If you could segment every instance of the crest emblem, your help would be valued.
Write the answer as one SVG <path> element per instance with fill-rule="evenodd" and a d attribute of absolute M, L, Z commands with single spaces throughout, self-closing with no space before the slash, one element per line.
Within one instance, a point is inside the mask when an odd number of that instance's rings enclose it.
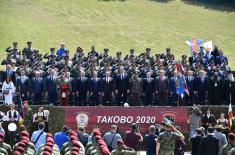
<path fill-rule="evenodd" d="M 84 127 L 87 127 L 89 119 L 88 113 L 84 112 L 79 112 L 76 117 L 77 126 L 80 127 L 78 126 L 82 127 L 80 126 Z"/>
<path fill-rule="evenodd" d="M 169 124 L 173 124 L 175 121 L 175 114 L 171 113 L 166 113 L 164 114 L 163 115 L 163 120 L 169 123 Z"/>

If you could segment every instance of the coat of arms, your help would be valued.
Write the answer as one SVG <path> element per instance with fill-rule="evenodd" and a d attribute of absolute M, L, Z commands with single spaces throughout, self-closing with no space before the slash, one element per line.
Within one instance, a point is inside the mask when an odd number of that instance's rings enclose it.
<path fill-rule="evenodd" d="M 78 127 L 81 126 L 79 127 L 83 126 L 81 127 L 87 127 L 89 118 L 88 113 L 84 112 L 78 112 L 77 117 L 76 115 L 76 120 Z"/>

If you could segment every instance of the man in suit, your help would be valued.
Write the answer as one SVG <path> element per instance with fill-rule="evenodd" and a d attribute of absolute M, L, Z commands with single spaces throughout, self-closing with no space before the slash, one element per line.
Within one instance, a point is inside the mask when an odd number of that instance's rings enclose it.
<path fill-rule="evenodd" d="M 101 94 L 102 88 L 101 90 L 102 86 L 101 80 L 102 79 L 98 78 L 98 75 L 96 71 L 93 72 L 93 77 L 90 79 L 89 84 L 89 89 L 90 105 L 95 105 L 95 106 L 100 104 L 100 100 Z"/>
<path fill-rule="evenodd" d="M 89 92 L 88 88 L 89 82 L 87 77 L 85 77 L 85 72 L 83 71 L 80 72 L 80 76 L 77 80 L 77 85 L 76 94 L 78 98 L 77 99 L 77 100 L 80 106 L 81 105 L 86 105 L 87 101 L 87 96 Z"/>
<path fill-rule="evenodd" d="M 167 104 L 167 99 L 168 95 L 167 97 L 168 91 L 168 79 L 165 75 L 165 71 L 164 70 L 160 70 L 159 73 L 159 78 L 158 76 L 155 80 L 155 92 L 157 96 L 158 104 L 159 105 L 163 105 L 163 106 Z"/>
<path fill-rule="evenodd" d="M 199 144 L 198 155 L 218 155 L 219 151 L 219 141 L 214 137 L 213 136 L 213 131 L 214 129 L 210 127 L 209 129 L 208 127 L 208 132 L 207 136 L 202 138 L 201 141 L 200 146 Z"/>
<path fill-rule="evenodd" d="M 45 82 L 45 94 L 47 97 L 48 103 L 50 104 L 57 105 L 57 81 L 58 77 L 55 74 L 55 70 L 53 69 L 50 70 L 50 75 L 46 77 Z"/>
<path fill-rule="evenodd" d="M 186 83 L 188 87 L 189 93 L 190 94 L 185 96 L 185 97 L 187 105 L 193 105 L 194 103 L 194 83 L 195 79 L 193 75 L 193 71 L 190 70 L 187 72 Z"/>
<path fill-rule="evenodd" d="M 44 82 L 43 84 L 43 79 L 44 78 L 40 77 L 40 72 L 36 71 L 35 73 L 35 77 L 32 80 L 32 93 L 34 104 L 39 105 L 43 104 L 42 103 L 42 98 L 44 89 L 43 88 Z"/>
<path fill-rule="evenodd" d="M 16 82 L 16 77 L 15 73 L 12 69 L 11 65 L 9 63 L 7 66 L 6 64 L 6 69 L 2 76 L 3 76 L 2 81 L 3 79 L 2 83 L 3 82 L 7 79 L 5 78 L 9 76 L 14 84 L 15 86 Z"/>
<path fill-rule="evenodd" d="M 25 77 L 25 72 L 23 69 L 21 72 L 21 76 L 17 77 L 16 84 L 16 92 L 22 99 L 23 100 L 28 100 L 29 98 L 29 91 L 30 87 L 29 86 L 30 82 L 28 77 L 26 75 Z"/>
<path fill-rule="evenodd" d="M 121 74 L 117 75 L 116 79 L 115 92 L 117 96 L 116 102 L 118 103 L 116 104 L 120 106 L 122 102 L 123 103 L 127 102 L 127 95 L 129 92 L 129 76 L 124 72 L 124 68 L 122 66 L 120 69 L 120 73 Z"/>
<path fill-rule="evenodd" d="M 152 105 L 155 88 L 154 87 L 154 78 L 151 77 L 151 73 L 149 72 L 146 73 L 146 78 L 144 78 L 143 83 L 143 96 L 144 100 L 143 103 L 145 106 Z"/>
<path fill-rule="evenodd" d="M 170 94 L 169 99 L 169 103 L 172 105 L 176 105 L 177 101 L 176 86 L 176 81 L 178 77 L 177 72 L 178 71 L 175 71 L 173 72 L 174 76 L 169 79 L 169 96 Z"/>
<path fill-rule="evenodd" d="M 225 92 L 224 90 L 225 101 L 227 105 L 230 103 L 232 103 L 233 106 L 235 103 L 235 81 L 233 75 L 232 71 L 231 73 L 230 71 L 228 74 L 228 79 L 225 80 L 224 84 Z"/>
<path fill-rule="evenodd" d="M 195 63 L 198 57 L 197 52 L 195 51 L 193 51 L 193 53 L 191 57 L 189 57 L 189 62 L 191 67 L 194 63 Z"/>
<path fill-rule="evenodd" d="M 203 137 L 202 133 L 202 129 L 200 128 L 199 128 L 195 130 L 196 132 L 196 136 L 195 136 L 191 138 L 190 139 L 192 149 L 191 150 L 191 154 L 194 155 L 199 155 L 197 154 L 201 141 L 201 140 Z"/>
<path fill-rule="evenodd" d="M 223 51 L 221 50 L 219 50 L 219 54 L 220 55 L 216 56 L 215 60 L 215 64 L 218 65 L 227 65 L 228 63 L 228 61 L 227 56 L 226 58 L 223 54 Z"/>
<path fill-rule="evenodd" d="M 209 127 L 213 127 L 216 123 L 216 119 L 214 115 L 212 114 L 211 113 L 210 108 L 208 108 L 206 114 L 203 115 L 201 120 L 202 126 L 203 127 L 204 127 L 206 131 L 208 128 Z"/>
<path fill-rule="evenodd" d="M 209 81 L 206 76 L 206 72 L 204 70 L 200 70 L 199 73 L 199 77 L 196 78 L 195 81 L 194 94 L 196 99 L 196 103 L 199 104 L 205 104 L 207 93 L 208 95 L 208 89 Z"/>
<path fill-rule="evenodd" d="M 105 74 L 105 76 L 102 80 L 102 101 L 103 105 L 111 105 L 112 101 L 112 96 L 114 92 L 113 93 L 114 87 L 114 81 L 112 77 L 110 77 L 110 73 L 108 70 Z"/>

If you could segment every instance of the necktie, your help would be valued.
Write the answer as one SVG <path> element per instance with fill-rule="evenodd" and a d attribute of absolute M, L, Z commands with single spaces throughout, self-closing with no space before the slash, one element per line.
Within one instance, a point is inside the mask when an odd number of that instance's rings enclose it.
<path fill-rule="evenodd" d="M 108 77 L 106 77 L 106 81 L 108 84 Z"/>

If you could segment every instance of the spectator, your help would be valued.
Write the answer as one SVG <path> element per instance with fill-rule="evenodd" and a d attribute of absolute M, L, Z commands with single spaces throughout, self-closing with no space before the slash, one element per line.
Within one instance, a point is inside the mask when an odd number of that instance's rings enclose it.
<path fill-rule="evenodd" d="M 198 155 L 218 155 L 219 151 L 219 141 L 214 137 L 213 136 L 213 130 L 214 132 L 213 128 L 209 127 L 208 129 L 208 133 L 206 137 L 203 137 L 199 146 L 198 153 Z"/>
<path fill-rule="evenodd" d="M 156 127 L 153 125 L 152 124 L 149 128 L 149 134 L 147 134 L 144 136 L 144 140 L 146 147 L 146 155 L 156 155 L 156 145 L 157 135 L 155 135 L 156 131 Z"/>
<path fill-rule="evenodd" d="M 201 140 L 203 136 L 202 132 L 203 132 L 201 128 L 198 128 L 194 131 L 196 131 L 196 136 L 190 138 L 191 146 L 191 154 L 193 155 L 197 155 Z"/>
<path fill-rule="evenodd" d="M 111 152 L 111 155 L 121 155 L 119 154 L 128 155 L 134 155 L 137 153 L 135 151 L 125 146 L 123 141 L 120 139 L 118 139 L 117 142 L 117 149 Z"/>
<path fill-rule="evenodd" d="M 62 129 L 62 131 L 60 132 L 55 133 L 54 138 L 54 143 L 58 145 L 57 146 L 59 147 L 59 150 L 61 150 L 64 143 L 68 142 L 69 140 L 68 136 L 69 128 L 66 126 L 65 125 Z"/>
<path fill-rule="evenodd" d="M 219 151 L 225 144 L 226 146 L 227 142 L 226 135 L 222 133 L 223 128 L 224 129 L 222 125 L 216 125 L 215 128 L 216 132 L 215 130 L 214 136 L 219 142 Z"/>
<path fill-rule="evenodd" d="M 212 114 L 211 113 L 210 107 L 209 109 L 208 107 L 206 114 L 205 113 L 202 117 L 202 122 L 201 122 L 203 127 L 204 127 L 207 132 L 208 127 L 212 127 L 216 124 L 216 120 L 214 115 Z"/>
<path fill-rule="evenodd" d="M 229 133 L 228 136 L 228 144 L 224 145 L 220 150 L 220 151 L 219 155 L 228 155 L 229 151 L 233 148 L 235 147 L 235 134 L 233 133 Z"/>
<path fill-rule="evenodd" d="M 195 130 L 199 128 L 200 127 L 201 119 L 201 115 L 202 113 L 200 109 L 195 105 L 193 107 L 192 105 L 191 111 L 189 116 L 188 121 L 190 127 L 189 131 L 190 137 L 191 139 L 195 134 Z"/>
<path fill-rule="evenodd" d="M 140 131 L 138 125 L 135 123 L 134 122 L 131 126 L 131 131 L 127 131 L 125 132 L 126 142 L 126 146 L 135 149 L 133 150 L 137 150 L 138 148 L 139 142 L 142 142 L 143 140 L 143 138 L 141 134 L 140 135 Z"/>
<path fill-rule="evenodd" d="M 45 132 L 44 131 L 45 126 L 44 122 L 40 122 L 38 125 L 38 130 L 33 132 L 31 139 L 32 142 L 34 143 L 36 151 L 38 151 L 38 150 L 40 146 L 45 144 L 46 142 L 46 137 L 47 133 Z"/>
<path fill-rule="evenodd" d="M 26 128 L 29 133 L 31 133 L 33 120 L 33 112 L 31 108 L 29 107 L 28 102 L 26 99 L 23 103 L 22 114 L 22 119 L 25 121 L 23 121 Z"/>
<path fill-rule="evenodd" d="M 223 112 L 222 114 L 221 112 L 220 117 L 221 118 L 217 119 L 217 125 L 221 125 L 225 128 L 229 127 L 228 126 L 228 119 L 225 118 L 225 114 Z"/>
<path fill-rule="evenodd" d="M 89 135 L 85 132 L 85 128 L 81 126 L 79 126 L 78 129 L 78 134 L 77 132 L 78 140 L 84 145 L 82 146 L 86 146 L 88 142 L 88 137 Z"/>
<path fill-rule="evenodd" d="M 4 142 L 5 135 L 2 133 L 0 133 L 0 153 L 2 153 L 7 155 L 11 155 L 12 154 L 12 150 L 11 146 L 5 143 Z"/>
<path fill-rule="evenodd" d="M 5 131 L 2 126 L 2 122 L 0 122 L 0 135 L 1 133 L 5 135 Z"/>
<path fill-rule="evenodd" d="M 103 138 L 106 143 L 108 148 L 110 152 L 113 150 L 117 149 L 117 140 L 122 139 L 119 133 L 118 132 L 118 127 L 116 125 L 112 125 L 111 127 L 111 131 L 106 133 L 105 133 Z"/>

